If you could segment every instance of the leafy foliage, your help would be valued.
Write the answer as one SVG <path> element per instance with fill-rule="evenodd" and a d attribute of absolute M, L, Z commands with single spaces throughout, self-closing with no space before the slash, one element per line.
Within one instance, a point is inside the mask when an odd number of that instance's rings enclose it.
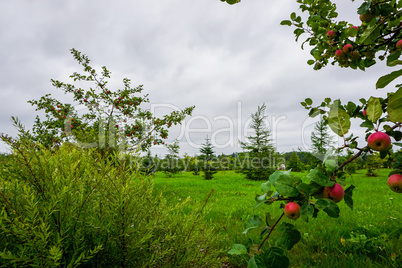
<path fill-rule="evenodd" d="M 202 267 L 219 266 L 216 230 L 202 223 L 204 209 L 207 201 L 203 204 L 194 204 L 194 209 L 189 214 L 185 209 L 189 204 L 189 199 L 174 205 L 168 205 L 162 195 L 153 192 L 153 181 L 148 177 L 142 177 L 135 168 L 117 154 L 111 155 L 105 160 L 99 151 L 93 148 L 83 149 L 67 143 L 51 150 L 38 143 L 23 138 L 15 140 L 3 135 L 1 138 L 13 148 L 13 154 L 0 166 L 0 267 L 79 267 L 148 267 L 152 266 L 191 267 L 197 266 Z"/>
<path fill-rule="evenodd" d="M 39 99 L 28 101 L 39 110 L 44 110 L 47 119 L 42 121 L 38 116 L 34 122 L 32 138 L 36 140 L 47 147 L 59 146 L 65 141 L 75 142 L 84 147 L 96 147 L 103 151 L 116 150 L 119 146 L 121 150 L 135 150 L 139 149 L 145 151 L 153 145 L 162 144 L 167 137 L 169 128 L 174 124 L 179 124 L 186 116 L 191 114 L 194 107 L 190 107 L 180 111 L 174 111 L 161 118 L 157 118 L 148 110 L 144 109 L 141 105 L 149 102 L 148 95 L 142 95 L 143 86 L 132 87 L 130 79 L 123 78 L 123 89 L 113 91 L 107 87 L 111 72 L 104 66 L 100 74 L 90 65 L 89 57 L 72 48 L 71 53 L 76 61 L 83 67 L 85 74 L 73 73 L 70 77 L 77 85 L 66 83 L 52 79 L 52 85 L 66 94 L 72 95 L 75 104 L 63 103 L 47 94 Z M 93 83 L 94 87 L 87 89 L 79 87 L 87 82 Z"/>

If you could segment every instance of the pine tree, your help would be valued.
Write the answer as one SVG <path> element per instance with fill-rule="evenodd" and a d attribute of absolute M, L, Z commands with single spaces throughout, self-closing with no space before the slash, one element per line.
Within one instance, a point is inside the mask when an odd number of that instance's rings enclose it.
<path fill-rule="evenodd" d="M 179 155 L 179 149 L 180 149 L 178 140 L 175 140 L 173 143 L 165 145 L 168 150 L 168 153 L 165 158 L 166 162 L 166 166 L 164 169 L 168 176 L 171 177 L 179 171 L 178 163 Z"/>
<path fill-rule="evenodd" d="M 200 151 L 202 154 L 203 161 L 204 163 L 203 167 L 204 171 L 204 176 L 206 180 L 211 180 L 216 172 L 216 168 L 214 167 L 213 162 L 214 153 L 212 144 L 210 143 L 210 139 L 207 137 L 205 142 L 200 149 Z"/>
<path fill-rule="evenodd" d="M 331 145 L 334 144 L 333 138 L 334 137 L 330 134 L 328 125 L 325 121 L 325 120 L 322 119 L 316 123 L 314 129 L 311 136 L 312 148 L 313 153 L 315 154 L 317 158 L 322 159 Z"/>
<path fill-rule="evenodd" d="M 292 171 L 294 171 L 298 172 L 302 170 L 302 164 L 299 157 L 297 152 L 293 151 L 291 155 L 289 161 L 287 163 L 287 168 L 292 169 Z"/>
<path fill-rule="evenodd" d="M 246 178 L 254 180 L 268 180 L 269 175 L 273 173 L 276 160 L 276 154 L 274 146 L 273 146 L 270 132 L 265 123 L 266 118 L 265 114 L 266 105 L 258 106 L 256 114 L 251 114 L 252 121 L 250 127 L 255 131 L 254 136 L 247 137 L 249 142 L 243 142 L 239 141 L 240 145 L 246 154 L 246 164 L 241 166 L 241 172 L 246 174 Z"/>

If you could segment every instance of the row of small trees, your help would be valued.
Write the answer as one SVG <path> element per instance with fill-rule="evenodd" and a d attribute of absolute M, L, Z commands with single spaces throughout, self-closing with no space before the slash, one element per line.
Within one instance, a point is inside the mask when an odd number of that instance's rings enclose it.
<path fill-rule="evenodd" d="M 143 170 L 148 172 L 164 171 L 170 177 L 179 172 L 186 171 L 190 171 L 197 175 L 202 171 L 206 180 L 212 179 L 217 170 L 233 170 L 245 174 L 246 178 L 253 180 L 264 180 L 283 164 L 286 165 L 286 169 L 292 169 L 292 171 L 307 171 L 313 168 L 322 162 L 328 150 L 335 144 L 334 137 L 330 134 L 328 124 L 322 119 L 316 123 L 311 136 L 311 146 L 310 151 L 304 151 L 300 150 L 281 154 L 277 152 L 271 138 L 271 134 L 265 122 L 267 116 L 265 114 L 266 104 L 257 107 L 257 111 L 251 115 L 252 122 L 250 126 L 254 131 L 253 135 L 247 137 L 247 142 L 238 141 L 244 152 L 227 155 L 215 155 L 213 146 L 208 136 L 200 149 L 200 155 L 190 156 L 185 154 L 183 158 L 179 158 L 179 144 L 177 140 L 170 144 L 165 145 L 168 150 L 168 154 L 162 160 L 158 156 L 152 157 L 149 152 L 143 160 Z M 375 170 L 382 167 L 390 167 L 390 161 L 392 158 L 383 159 L 377 154 L 368 155 L 366 154 L 359 157 L 351 164 L 345 167 L 345 171 L 350 174 L 355 172 L 359 169 L 367 168 L 367 175 L 372 176 L 376 175 Z M 352 151 L 345 155 L 340 155 L 338 158 L 339 162 L 343 162 L 351 157 Z"/>

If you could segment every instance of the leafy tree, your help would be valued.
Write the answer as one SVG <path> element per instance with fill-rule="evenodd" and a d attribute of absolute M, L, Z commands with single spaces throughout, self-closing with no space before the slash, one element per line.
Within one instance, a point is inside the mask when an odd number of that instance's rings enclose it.
<path fill-rule="evenodd" d="M 315 125 L 314 130 L 311 135 L 312 149 L 313 153 L 315 154 L 317 158 L 322 159 L 331 145 L 335 142 L 333 142 L 333 137 L 329 132 L 329 128 L 326 121 L 322 119 L 315 123 Z"/>
<path fill-rule="evenodd" d="M 150 150 L 148 150 L 147 153 L 148 154 L 144 157 L 142 159 L 141 171 L 145 173 L 147 175 L 151 174 L 156 172 L 156 168 L 155 163 Z"/>
<path fill-rule="evenodd" d="M 287 167 L 288 169 L 292 169 L 292 171 L 294 171 L 298 172 L 302 170 L 302 164 L 298 155 L 297 152 L 292 152 L 292 153 L 288 162 L 287 163 Z"/>
<path fill-rule="evenodd" d="M 246 174 L 246 178 L 253 180 L 265 180 L 273 173 L 276 160 L 276 154 L 275 149 L 272 143 L 271 135 L 269 130 L 265 124 L 266 115 L 265 114 L 266 105 L 264 103 L 262 106 L 258 106 L 257 112 L 251 115 L 252 122 L 250 126 L 254 131 L 254 136 L 247 137 L 248 142 L 239 141 L 241 147 L 246 154 L 246 164 L 241 166 L 241 172 Z"/>
<path fill-rule="evenodd" d="M 213 147 L 210 141 L 211 140 L 207 137 L 205 142 L 200 149 L 202 160 L 203 158 L 203 165 L 204 177 L 207 181 L 213 179 L 213 175 L 216 173 L 216 169 L 214 166 L 213 162 L 214 154 Z"/>
<path fill-rule="evenodd" d="M 365 162 L 367 170 L 366 175 L 372 177 L 377 177 L 378 175 L 375 171 L 378 169 L 382 168 L 383 164 L 388 160 L 386 158 L 384 159 L 381 158 L 379 153 L 373 153 L 375 154 L 368 155 Z"/>
<path fill-rule="evenodd" d="M 72 96 L 75 103 L 64 103 L 47 94 L 39 99 L 28 101 L 39 110 L 44 110 L 46 117 L 45 121 L 37 117 L 34 124 L 32 138 L 47 147 L 58 146 L 65 141 L 75 142 L 84 147 L 96 147 L 105 152 L 116 148 L 147 151 L 152 145 L 161 144 L 168 135 L 168 129 L 174 124 L 179 124 L 186 116 L 191 114 L 194 107 L 190 107 L 180 111 L 175 111 L 160 118 L 155 117 L 150 111 L 142 108 L 142 104 L 149 102 L 148 95 L 142 94 L 143 86 L 132 87 L 130 79 L 123 78 L 123 89 L 113 90 L 107 86 L 111 73 L 104 65 L 100 74 L 90 65 L 90 61 L 88 57 L 75 49 L 71 49 L 71 53 L 76 61 L 83 67 L 85 74 L 73 73 L 70 77 L 77 85 L 66 83 L 56 80 L 51 80 L 54 87 Z M 88 82 L 93 84 L 87 89 L 80 87 Z"/>
<path fill-rule="evenodd" d="M 164 169 L 165 173 L 167 173 L 169 177 L 171 177 L 179 171 L 179 165 L 178 167 L 179 161 L 179 149 L 180 149 L 178 140 L 175 140 L 174 142 L 170 144 L 166 144 L 166 148 L 168 149 L 168 153 L 165 158 L 166 162 L 166 165 Z"/>

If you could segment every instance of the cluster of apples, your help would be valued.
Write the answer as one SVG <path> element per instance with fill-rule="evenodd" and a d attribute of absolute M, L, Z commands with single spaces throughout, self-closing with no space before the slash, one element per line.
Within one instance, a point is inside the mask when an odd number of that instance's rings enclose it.
<path fill-rule="evenodd" d="M 379 131 L 373 133 L 368 137 L 367 141 L 368 145 L 372 150 L 379 151 L 387 151 L 391 146 L 391 140 L 388 134 Z M 333 187 L 324 187 L 323 193 L 323 197 L 331 200 L 338 204 L 343 198 L 345 193 L 343 188 L 340 184 L 336 183 Z M 284 212 L 287 217 L 294 220 L 298 219 L 300 216 L 300 205 L 295 202 L 290 202 L 285 205 Z M 389 177 L 388 181 L 388 185 L 391 190 L 397 193 L 402 193 L 402 174 L 394 174 Z"/>
<path fill-rule="evenodd" d="M 388 134 L 387 134 L 383 132 L 375 132 L 369 136 L 367 140 L 367 142 L 369 146 L 372 150 L 379 151 L 387 151 L 391 146 L 391 140 Z M 398 193 L 402 193 L 402 174 L 394 174 L 389 177 L 388 181 L 388 185 L 391 190 Z"/>
<path fill-rule="evenodd" d="M 323 193 L 323 197 L 331 200 L 335 202 L 335 203 L 339 203 L 343 198 L 345 193 L 343 188 L 340 184 L 336 183 L 333 187 L 324 187 Z M 285 205 L 284 211 L 285 215 L 286 216 L 291 219 L 294 220 L 298 219 L 300 216 L 300 205 L 295 202 L 290 202 Z"/>

